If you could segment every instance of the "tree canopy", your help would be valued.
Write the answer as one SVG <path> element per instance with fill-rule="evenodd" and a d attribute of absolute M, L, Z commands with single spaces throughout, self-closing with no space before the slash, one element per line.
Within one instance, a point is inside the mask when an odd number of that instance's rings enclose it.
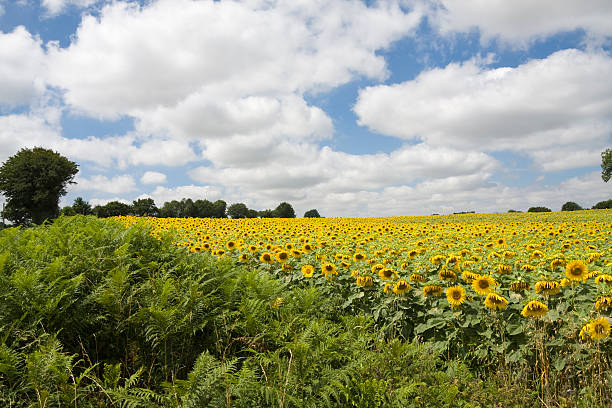
<path fill-rule="evenodd" d="M 304 213 L 304 218 L 319 218 L 321 217 L 319 213 L 316 209 L 312 209 L 307 211 Z"/>
<path fill-rule="evenodd" d="M 612 175 L 612 149 L 610 148 L 607 149 L 601 153 L 602 161 L 601 165 L 602 169 L 602 178 L 604 182 L 608 182 L 610 179 Z"/>
<path fill-rule="evenodd" d="M 285 202 L 281 202 L 274 211 L 275 212 L 277 217 L 280 218 L 295 218 L 295 212 L 293 208 L 290 203 Z"/>
<path fill-rule="evenodd" d="M 51 150 L 38 147 L 31 149 L 23 149 L 8 159 L 0 168 L 0 190 L 7 200 L 3 216 L 16 224 L 25 225 L 32 223 L 39 224 L 48 219 L 53 219 L 59 215 L 59 198 L 66 194 L 67 185 L 73 183 L 74 176 L 78 171 L 78 165 L 57 153 Z"/>
<path fill-rule="evenodd" d="M 571 211 L 582 210 L 583 208 L 578 204 L 577 203 L 568 201 L 569 202 L 564 203 L 561 209 L 561 211 Z"/>

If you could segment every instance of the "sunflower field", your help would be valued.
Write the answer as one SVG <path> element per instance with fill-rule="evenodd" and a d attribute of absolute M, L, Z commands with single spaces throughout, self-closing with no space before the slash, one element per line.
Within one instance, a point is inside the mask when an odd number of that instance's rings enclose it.
<path fill-rule="evenodd" d="M 551 388 L 580 387 L 586 383 L 610 385 L 611 318 L 612 312 L 612 212 L 592 210 L 546 214 L 516 213 L 417 217 L 324 219 L 171 219 L 120 217 L 126 226 L 139 222 L 150 224 L 154 236 L 168 230 L 180 231 L 175 244 L 192 253 L 205 252 L 250 268 L 267 270 L 288 285 L 315 289 L 327 297 L 337 299 L 336 310 L 341 313 L 366 314 L 390 337 L 433 342 L 434 348 L 447 356 L 470 360 L 478 367 L 487 369 L 521 367 L 520 371 L 538 379 L 542 393 Z M 278 307 L 282 307 L 282 299 L 277 299 Z M 607 388 L 594 387 L 602 393 Z"/>
<path fill-rule="evenodd" d="M 447 216 L 339 219 L 211 219 L 124 217 L 103 220 L 90 216 L 60 217 L 50 224 L 29 228 L 8 228 L 0 231 L 0 406 L 15 407 L 428 407 L 484 408 L 489 407 L 612 407 L 612 342 L 610 328 L 612 309 L 612 213 L 609 209 L 555 213 L 468 214 Z"/>

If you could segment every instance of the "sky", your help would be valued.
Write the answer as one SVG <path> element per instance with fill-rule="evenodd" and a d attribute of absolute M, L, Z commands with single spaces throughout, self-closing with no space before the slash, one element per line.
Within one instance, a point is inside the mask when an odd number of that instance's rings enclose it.
<path fill-rule="evenodd" d="M 462 211 L 499 212 L 545 206 L 557 211 L 568 200 L 587 208 L 612 196 L 612 184 L 601 181 L 601 152 L 612 145 L 612 1 L 606 0 L 277 0 L 0 0 L 0 162 L 24 148 L 39 146 L 55 150 L 79 165 L 79 172 L 59 205 L 70 205 L 77 196 L 95 205 L 117 200 L 129 203 L 139 198 L 153 198 L 157 205 L 180 198 L 223 200 L 261 210 L 289 201 L 299 216 L 315 207 L 325 217 L 346 217 L 445 214 Z"/>

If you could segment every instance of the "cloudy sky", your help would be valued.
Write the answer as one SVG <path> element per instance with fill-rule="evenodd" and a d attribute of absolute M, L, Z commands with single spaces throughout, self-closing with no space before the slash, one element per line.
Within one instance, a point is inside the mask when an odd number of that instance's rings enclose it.
<path fill-rule="evenodd" d="M 244 203 L 254 209 L 275 208 L 282 200 L 292 203 L 298 215 L 313 207 L 325 216 L 419 215 L 460 211 L 497 212 L 543 205 L 558 211 L 563 202 L 574 201 L 586 207 L 612 196 L 612 184 L 601 181 L 600 152 L 612 144 L 612 1 L 606 0 L 277 0 L 0 0 L 0 158 L 2 162 L 23 147 L 43 146 L 59 152 L 79 164 L 80 172 L 61 204 L 68 205 L 79 195 L 93 204 L 151 196 L 157 204 L 186 197 Z"/>

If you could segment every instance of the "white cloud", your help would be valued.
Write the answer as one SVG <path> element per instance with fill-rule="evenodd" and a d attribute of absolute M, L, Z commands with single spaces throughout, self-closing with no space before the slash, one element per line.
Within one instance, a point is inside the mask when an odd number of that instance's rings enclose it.
<path fill-rule="evenodd" d="M 55 16 L 64 12 L 67 8 L 71 6 L 81 8 L 85 8 L 90 6 L 98 2 L 100 0 L 42 0 L 41 4 L 47 11 L 50 16 Z"/>
<path fill-rule="evenodd" d="M 103 138 L 93 137 L 82 139 L 62 137 L 58 119 L 58 113 L 53 107 L 45 110 L 35 111 L 29 114 L 0 116 L 0 160 L 4 160 L 22 148 L 30 148 L 39 146 L 55 150 L 69 158 L 78 162 L 90 162 L 106 168 L 113 166 L 124 169 L 132 165 L 158 165 L 173 166 L 182 165 L 198 159 L 188 142 L 155 137 L 142 137 L 135 133 L 131 133 L 121 136 L 112 136 Z"/>
<path fill-rule="evenodd" d="M 595 145 L 604 145 L 612 132 L 612 80 L 609 74 L 612 70 L 612 59 L 608 54 L 590 53 L 569 49 L 557 52 L 544 59 L 530 61 L 515 68 L 489 69 L 472 60 L 422 72 L 413 80 L 393 85 L 372 86 L 361 90 L 354 110 L 359 117 L 359 123 L 381 133 L 401 138 L 422 140 L 433 146 L 447 146 L 460 149 L 530 151 L 547 149 L 553 146 L 565 146 L 580 150 L 592 150 Z M 550 165 L 547 170 L 555 169 Z"/>
<path fill-rule="evenodd" d="M 144 6 L 118 1 L 103 8 L 100 17 L 85 16 L 68 49 L 52 48 L 50 52 L 50 82 L 64 90 L 65 101 L 74 109 L 95 117 L 112 118 L 127 114 L 137 119 L 138 130 L 176 137 L 207 139 L 241 135 L 259 140 L 261 135 L 322 138 L 329 137 L 332 127 L 330 118 L 321 110 L 306 104 L 303 94 L 332 88 L 361 76 L 383 80 L 388 74 L 384 58 L 375 53 L 416 29 L 421 17 L 420 12 L 404 12 L 396 0 L 380 1 L 370 8 L 359 0 L 270 2 L 262 0 L 228 1 L 159 0 Z"/>
<path fill-rule="evenodd" d="M 23 26 L 19 26 L 9 33 L 0 32 L 0 105 L 16 106 L 30 103 L 45 90 L 45 55 L 41 47 L 40 39 L 31 35 Z"/>
<path fill-rule="evenodd" d="M 111 198 L 93 198 L 89 200 L 88 199 L 89 204 L 93 207 L 98 206 L 98 205 L 103 206 L 112 201 L 117 201 L 126 204 L 131 205 L 132 201 L 119 197 L 113 197 Z"/>
<path fill-rule="evenodd" d="M 120 175 L 109 178 L 102 175 L 94 175 L 93 177 L 87 178 L 77 176 L 75 179 L 76 184 L 70 187 L 71 191 L 85 191 L 89 190 L 113 194 L 120 194 L 134 191 L 137 189 L 135 181 L 131 175 Z"/>
<path fill-rule="evenodd" d="M 140 180 L 142 184 L 148 184 L 146 185 L 152 184 L 157 185 L 162 184 L 166 184 L 167 182 L 167 178 L 165 174 L 158 172 L 152 171 L 148 171 L 143 174 L 143 175 Z"/>
<path fill-rule="evenodd" d="M 430 15 L 431 21 L 439 28 L 442 33 L 457 32 L 467 32 L 477 28 L 486 40 L 499 37 L 504 41 L 521 45 L 525 45 L 535 39 L 542 38 L 558 33 L 582 29 L 590 36 L 597 37 L 612 36 L 612 2 L 605 0 L 590 0 L 586 2 L 570 0 L 516 0 L 512 1 L 500 0 L 438 0 L 438 6 Z"/>

